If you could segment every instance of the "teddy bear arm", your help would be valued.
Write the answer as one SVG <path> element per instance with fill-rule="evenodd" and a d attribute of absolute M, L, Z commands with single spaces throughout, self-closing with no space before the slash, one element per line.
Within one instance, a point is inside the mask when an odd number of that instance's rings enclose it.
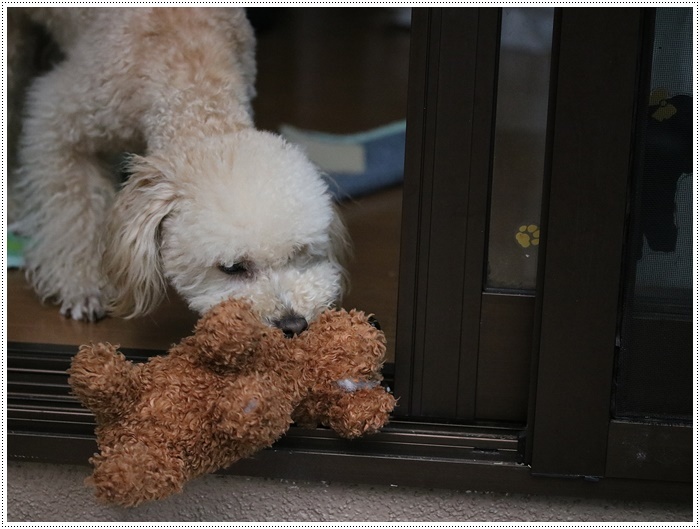
<path fill-rule="evenodd" d="M 140 393 L 136 377 L 136 367 L 120 353 L 117 346 L 107 343 L 81 345 L 77 354 L 73 357 L 69 371 L 69 384 L 73 392 L 85 406 L 93 412 L 101 423 L 113 420 L 129 410 Z"/>
<path fill-rule="evenodd" d="M 375 433 L 389 421 L 389 415 L 396 405 L 396 399 L 382 387 L 378 387 L 361 389 L 350 392 L 339 390 L 334 401 L 328 410 L 326 424 L 344 438 L 353 438 L 368 434 Z"/>

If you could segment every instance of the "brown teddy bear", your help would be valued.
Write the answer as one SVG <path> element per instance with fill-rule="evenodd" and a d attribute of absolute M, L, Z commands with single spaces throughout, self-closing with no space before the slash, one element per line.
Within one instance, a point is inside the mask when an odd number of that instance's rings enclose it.
<path fill-rule="evenodd" d="M 198 321 L 193 335 L 185 338 L 164 356 L 154 357 L 144 364 L 132 364 L 113 345 L 102 343 L 81 346 L 69 370 L 69 382 L 75 395 L 96 415 L 99 453 L 90 459 L 95 473 L 86 481 L 95 487 L 98 499 L 132 507 L 144 501 L 164 498 L 181 490 L 187 480 L 223 468 L 270 445 L 286 432 L 292 422 L 308 428 L 322 423 L 348 439 L 376 431 L 385 424 L 397 401 L 380 383 L 385 351 L 385 336 L 362 311 L 327 310 L 302 335 L 286 339 L 281 331 L 267 326 L 254 316 L 246 302 L 228 300 L 217 305 Z"/>

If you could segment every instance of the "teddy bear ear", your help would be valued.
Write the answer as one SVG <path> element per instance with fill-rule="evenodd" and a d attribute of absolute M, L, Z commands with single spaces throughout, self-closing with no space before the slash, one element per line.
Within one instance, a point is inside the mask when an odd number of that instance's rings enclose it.
<path fill-rule="evenodd" d="M 248 354 L 254 352 L 258 346 L 261 339 L 268 334 L 267 328 L 251 309 L 250 305 L 246 301 L 230 299 L 220 303 L 208 311 L 197 323 L 191 342 L 196 349 L 195 353 L 197 358 L 217 369 L 235 369 Z"/>
<path fill-rule="evenodd" d="M 380 331 L 382 330 L 381 327 L 379 320 L 372 314 L 367 319 L 368 322 L 371 326 Z"/>

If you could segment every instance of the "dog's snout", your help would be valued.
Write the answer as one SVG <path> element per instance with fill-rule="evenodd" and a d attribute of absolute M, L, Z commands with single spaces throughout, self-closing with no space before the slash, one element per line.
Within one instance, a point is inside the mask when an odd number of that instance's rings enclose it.
<path fill-rule="evenodd" d="M 308 321 L 303 317 L 295 315 L 289 315 L 291 316 L 286 316 L 275 322 L 275 325 L 282 330 L 285 336 L 289 338 L 300 334 L 308 328 Z"/>

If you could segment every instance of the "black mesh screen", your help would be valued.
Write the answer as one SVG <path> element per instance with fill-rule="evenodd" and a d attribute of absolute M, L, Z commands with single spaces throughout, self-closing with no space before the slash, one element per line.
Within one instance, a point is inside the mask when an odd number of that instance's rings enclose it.
<path fill-rule="evenodd" d="M 617 372 L 614 413 L 617 417 L 689 420 L 692 416 L 693 353 L 692 340 L 692 223 L 693 189 L 692 10 L 688 8 L 658 8 L 656 15 L 653 60 L 643 150 L 643 169 L 634 178 L 635 197 L 630 235 L 633 250 L 629 259 Z"/>

